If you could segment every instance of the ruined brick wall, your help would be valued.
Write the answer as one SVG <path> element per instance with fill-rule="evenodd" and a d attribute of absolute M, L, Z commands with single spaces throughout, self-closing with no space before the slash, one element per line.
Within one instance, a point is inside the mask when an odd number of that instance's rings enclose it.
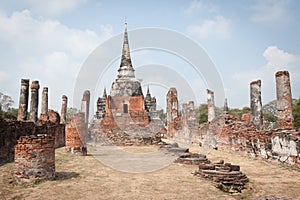
<path fill-rule="evenodd" d="M 176 128 L 177 131 L 173 134 L 174 136 L 175 142 L 176 142 L 180 145 L 186 145 L 191 143 L 192 141 L 192 137 L 193 135 L 197 135 L 198 131 L 199 122 L 197 121 L 196 114 L 196 110 L 194 107 L 194 102 L 192 101 L 187 102 L 189 103 L 183 103 L 182 106 L 182 118 L 181 116 L 179 123 L 178 121 L 179 126 L 177 127 Z M 176 120 L 173 121 L 176 122 Z"/>
<path fill-rule="evenodd" d="M 205 134 L 214 132 L 217 145 L 218 149 L 222 149 L 227 151 L 231 151 L 264 159 L 300 168 L 300 133 L 294 130 L 288 129 L 261 130 L 257 130 L 253 124 L 248 124 L 244 122 L 239 120 L 231 115 L 223 115 L 224 123 L 215 124 L 213 130 L 217 130 L 217 126 L 220 131 L 209 131 L 209 127 L 205 130 L 200 130 Z"/>
<path fill-rule="evenodd" d="M 55 148 L 60 147 L 65 145 L 65 124 L 58 124 L 48 123 L 42 124 L 40 123 L 36 124 L 32 122 L 14 121 L 7 121 L 0 118 L 0 163 L 10 161 L 12 161 L 14 157 L 14 147 L 17 143 L 17 140 L 22 136 L 34 135 L 41 134 L 45 134 L 50 135 L 55 137 Z"/>
<path fill-rule="evenodd" d="M 87 154 L 86 141 L 86 130 L 85 115 L 83 112 L 79 112 L 81 113 L 74 114 L 66 125 L 66 149 L 71 152 L 77 154 L 81 155 L 85 155 Z"/>
<path fill-rule="evenodd" d="M 54 178 L 55 174 L 55 152 L 54 145 L 55 141 L 53 136 L 49 135 L 44 135 L 37 134 L 39 135 L 21 136 L 15 148 L 15 160 L 14 175 L 16 179 L 17 183 L 24 184 L 32 184 L 40 180 L 49 179 Z"/>

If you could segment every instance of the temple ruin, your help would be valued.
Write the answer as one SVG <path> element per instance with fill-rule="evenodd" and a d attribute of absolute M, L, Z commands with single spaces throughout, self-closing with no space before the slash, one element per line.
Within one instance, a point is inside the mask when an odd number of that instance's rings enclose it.
<path fill-rule="evenodd" d="M 102 97 L 98 97 L 97 104 L 96 119 L 90 130 L 92 133 L 92 138 L 102 138 L 101 141 L 105 138 L 109 139 L 111 143 L 120 144 L 147 143 L 151 142 L 152 138 L 158 133 L 153 133 L 153 125 L 149 125 L 157 115 L 156 108 L 156 100 L 154 96 L 152 98 L 148 87 L 146 97 L 144 97 L 140 81 L 137 80 L 135 76 L 135 71 L 132 64 L 130 53 L 127 29 L 127 25 L 125 22 L 125 27 L 122 53 L 120 66 L 118 70 L 118 75 L 111 87 L 110 93 L 108 96 L 105 88 Z"/>

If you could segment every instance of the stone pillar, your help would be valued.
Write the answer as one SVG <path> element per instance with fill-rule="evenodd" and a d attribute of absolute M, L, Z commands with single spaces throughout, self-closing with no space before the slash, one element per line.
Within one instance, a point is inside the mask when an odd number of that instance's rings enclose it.
<path fill-rule="evenodd" d="M 215 117 L 215 112 L 214 97 L 214 92 L 208 89 L 207 90 L 207 98 L 208 114 L 208 122 L 211 122 Z"/>
<path fill-rule="evenodd" d="M 257 80 L 250 83 L 250 98 L 251 106 L 250 104 L 251 112 L 251 121 L 256 127 L 259 131 L 262 128 L 263 122 L 262 102 L 261 97 L 261 80 Z"/>
<path fill-rule="evenodd" d="M 15 158 L 14 175 L 17 183 L 22 184 L 33 184 L 41 180 L 47 179 L 51 179 L 55 177 L 55 150 L 54 148 L 55 140 L 54 136 L 46 135 L 31 135 L 29 136 L 21 136 L 15 148 Z"/>
<path fill-rule="evenodd" d="M 170 88 L 167 94 L 167 100 L 166 117 L 166 123 L 167 127 L 169 127 L 171 123 L 174 119 L 178 117 L 178 103 L 177 92 L 176 88 Z"/>
<path fill-rule="evenodd" d="M 64 95 L 62 96 L 62 100 L 61 115 L 61 123 L 65 124 L 66 123 L 67 109 L 67 105 L 68 99 L 66 95 Z"/>
<path fill-rule="evenodd" d="M 294 121 L 292 113 L 292 99 L 290 81 L 289 72 L 287 71 L 278 71 L 275 76 L 276 78 L 276 86 L 277 100 L 278 120 L 278 128 L 285 129 L 294 129 Z"/>
<path fill-rule="evenodd" d="M 48 87 L 44 87 L 43 89 L 42 96 L 42 105 L 41 114 L 43 115 L 47 115 L 48 109 Z"/>
<path fill-rule="evenodd" d="M 19 101 L 18 118 L 17 117 L 18 121 L 23 121 L 27 120 L 28 101 L 29 95 L 29 79 L 21 79 L 21 80 L 20 98 Z"/>
<path fill-rule="evenodd" d="M 228 102 L 226 97 L 224 103 L 223 112 L 224 114 L 228 114 L 229 113 Z"/>
<path fill-rule="evenodd" d="M 32 81 L 32 84 L 30 85 L 31 93 L 30 111 L 30 121 L 36 122 L 37 121 L 38 111 L 38 106 L 39 90 L 40 86 L 38 81 Z"/>
<path fill-rule="evenodd" d="M 84 90 L 81 106 L 81 112 L 85 113 L 85 123 L 87 123 L 88 125 L 89 117 L 89 112 L 90 96 L 90 92 L 91 91 L 87 90 L 85 92 Z"/>
<path fill-rule="evenodd" d="M 87 155 L 86 139 L 86 135 L 87 131 L 85 120 L 85 114 L 81 112 L 80 112 L 71 116 L 71 118 L 66 125 L 66 129 L 65 135 L 66 137 L 65 142 L 67 151 L 69 151 L 72 153 L 80 155 Z"/>

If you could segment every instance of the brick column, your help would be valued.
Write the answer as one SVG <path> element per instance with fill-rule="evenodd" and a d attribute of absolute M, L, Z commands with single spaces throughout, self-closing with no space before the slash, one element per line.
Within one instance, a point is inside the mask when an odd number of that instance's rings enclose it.
<path fill-rule="evenodd" d="M 228 114 L 229 112 L 228 103 L 227 98 L 225 98 L 224 103 L 223 112 L 224 114 Z"/>
<path fill-rule="evenodd" d="M 14 174 L 17 183 L 22 184 L 33 184 L 38 181 L 46 179 L 50 179 L 55 177 L 55 153 L 54 144 L 55 140 L 53 136 L 47 135 L 31 135 L 29 136 L 21 136 L 15 148 L 15 161 Z"/>
<path fill-rule="evenodd" d="M 84 90 L 81 106 L 81 113 L 82 111 L 85 115 L 85 123 L 88 124 L 89 118 L 89 112 L 90 96 L 90 92 L 91 91 L 87 90 L 85 92 Z"/>
<path fill-rule="evenodd" d="M 66 95 L 64 95 L 62 96 L 62 100 L 61 115 L 61 123 L 65 124 L 66 123 L 67 109 L 67 105 L 68 99 Z"/>
<path fill-rule="evenodd" d="M 42 105 L 41 114 L 43 115 L 47 115 L 48 109 L 48 88 L 46 87 L 43 88 L 42 97 Z"/>
<path fill-rule="evenodd" d="M 251 121 L 256 127 L 259 131 L 262 128 L 263 122 L 262 102 L 261 97 L 261 80 L 257 80 L 250 83 L 250 90 L 251 114 Z"/>
<path fill-rule="evenodd" d="M 294 129 L 294 121 L 292 113 L 292 99 L 290 81 L 289 72 L 287 71 L 279 71 L 275 74 L 276 80 L 276 86 L 277 100 L 278 120 L 278 128 L 287 129 Z"/>
<path fill-rule="evenodd" d="M 207 98 L 208 114 L 208 122 L 212 121 L 215 117 L 215 112 L 214 97 L 214 92 L 208 89 L 207 90 Z"/>
<path fill-rule="evenodd" d="M 29 94 L 29 79 L 21 79 L 21 80 L 20 98 L 19 101 L 18 118 L 17 117 L 18 121 L 26 121 L 27 119 L 28 102 Z"/>
<path fill-rule="evenodd" d="M 39 94 L 38 94 L 40 86 L 39 87 L 39 82 L 37 81 L 32 81 L 32 84 L 30 85 L 31 93 L 30 111 L 30 121 L 36 122 L 37 121 L 38 111 L 38 102 Z"/>

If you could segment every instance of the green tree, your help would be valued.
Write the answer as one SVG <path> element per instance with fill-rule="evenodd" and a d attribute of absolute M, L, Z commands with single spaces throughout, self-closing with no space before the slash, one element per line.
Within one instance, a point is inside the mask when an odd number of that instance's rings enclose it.
<path fill-rule="evenodd" d="M 248 107 L 244 107 L 241 109 L 237 108 L 229 109 L 229 114 L 231 114 L 235 116 L 236 117 L 241 118 L 243 114 L 250 112 L 250 108 Z"/>
<path fill-rule="evenodd" d="M 77 113 L 78 111 L 78 109 L 76 108 L 69 107 L 67 108 L 66 121 L 68 122 L 70 120 L 71 116 Z"/>
<path fill-rule="evenodd" d="M 199 108 L 198 109 L 197 118 L 200 124 L 205 123 L 208 121 L 208 109 L 207 104 L 200 104 Z"/>
<path fill-rule="evenodd" d="M 277 117 L 272 114 L 268 112 L 264 112 L 263 115 L 264 120 L 270 122 L 277 122 Z"/>
<path fill-rule="evenodd" d="M 11 119 L 16 120 L 18 115 L 18 109 L 14 108 L 9 108 L 8 111 L 4 112 L 6 111 L 0 111 L 0 114 L 1 118 L 6 119 Z"/>
<path fill-rule="evenodd" d="M 293 109 L 294 125 L 297 130 L 298 129 L 300 128 L 300 98 L 296 100 L 295 101 L 293 105 Z"/>

